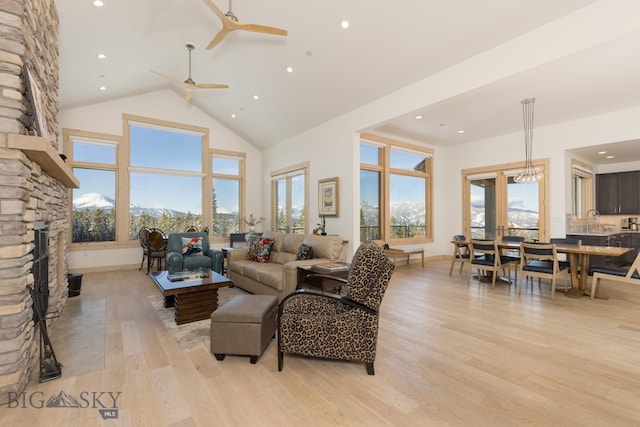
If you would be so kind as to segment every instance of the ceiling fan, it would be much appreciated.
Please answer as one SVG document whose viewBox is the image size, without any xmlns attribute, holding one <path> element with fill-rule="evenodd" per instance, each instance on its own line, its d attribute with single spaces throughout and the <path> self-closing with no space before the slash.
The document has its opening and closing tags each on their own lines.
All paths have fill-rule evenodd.
<svg viewBox="0 0 640 427">
<path fill-rule="evenodd" d="M 230 87 L 225 84 L 197 84 L 191 77 L 191 51 L 195 49 L 195 44 L 192 42 L 187 42 L 185 46 L 188 50 L 189 58 L 189 75 L 187 79 L 183 81 L 177 79 L 167 75 L 158 72 L 153 70 L 149 70 L 153 73 L 177 83 L 182 85 L 186 87 L 187 89 L 185 97 L 188 102 L 192 97 L 193 93 L 193 89 L 222 89 Z"/>
<path fill-rule="evenodd" d="M 238 22 L 238 18 L 232 13 L 232 0 L 229 0 L 229 11 L 225 14 L 214 4 L 212 0 L 204 0 L 205 4 L 219 17 L 222 23 L 223 27 L 217 35 L 212 40 L 206 48 L 207 49 L 211 49 L 221 42 L 229 32 L 236 30 L 241 30 L 260 33 L 285 36 L 288 34 L 287 30 L 256 24 L 242 23 Z"/>
</svg>

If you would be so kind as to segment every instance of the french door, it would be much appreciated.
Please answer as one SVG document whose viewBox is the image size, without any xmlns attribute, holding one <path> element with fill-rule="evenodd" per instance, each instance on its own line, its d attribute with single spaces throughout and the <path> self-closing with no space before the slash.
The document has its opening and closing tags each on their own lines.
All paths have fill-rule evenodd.
<svg viewBox="0 0 640 427">
<path fill-rule="evenodd" d="M 519 183 L 514 180 L 520 170 L 515 164 L 503 165 L 498 165 L 486 168 L 462 170 L 464 202 L 463 228 L 466 235 L 476 239 L 495 239 L 499 240 L 504 236 L 523 236 L 528 241 L 547 241 L 548 209 L 546 205 L 546 185 L 545 181 L 546 161 L 533 162 L 543 178 L 536 182 Z"/>
</svg>

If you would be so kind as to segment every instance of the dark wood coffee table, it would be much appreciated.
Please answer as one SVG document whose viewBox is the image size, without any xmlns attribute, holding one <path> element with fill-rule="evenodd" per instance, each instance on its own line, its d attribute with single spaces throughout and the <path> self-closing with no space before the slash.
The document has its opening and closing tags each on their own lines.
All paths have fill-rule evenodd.
<svg viewBox="0 0 640 427">
<path fill-rule="evenodd" d="M 176 324 L 182 324 L 200 320 L 208 319 L 212 313 L 218 306 L 218 289 L 225 286 L 234 287 L 233 282 L 226 277 L 219 274 L 211 270 L 208 278 L 192 279 L 172 282 L 168 278 L 169 271 L 161 271 L 159 272 L 151 272 L 150 276 L 161 291 L 165 299 L 164 308 L 175 307 L 175 318 Z"/>
</svg>

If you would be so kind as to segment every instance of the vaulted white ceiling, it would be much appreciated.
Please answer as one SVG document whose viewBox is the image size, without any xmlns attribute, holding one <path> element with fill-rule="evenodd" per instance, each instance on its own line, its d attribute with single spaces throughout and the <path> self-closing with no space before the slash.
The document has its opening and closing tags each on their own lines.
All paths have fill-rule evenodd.
<svg viewBox="0 0 640 427">
<path fill-rule="evenodd" d="M 93 7 L 91 0 L 55 0 L 60 17 L 60 110 L 168 88 L 184 96 L 184 88 L 150 72 L 150 68 L 183 81 L 188 75 L 186 42 L 193 41 L 197 47 L 192 53 L 192 78 L 198 83 L 228 83 L 229 89 L 196 90 L 190 102 L 257 147 L 267 147 L 430 76 L 597 1 L 593 0 L 397 0 L 393 1 L 371 0 L 234 0 L 233 11 L 240 21 L 288 29 L 288 37 L 234 31 L 212 50 L 204 49 L 222 26 L 215 14 L 200 0 L 105 0 L 102 8 Z M 545 125 L 640 105 L 639 64 L 640 34 L 635 34 L 558 60 L 446 100 L 409 111 L 372 127 L 377 131 L 435 145 L 456 144 L 521 130 L 520 98 L 536 96 L 536 125 Z M 213 0 L 224 13 L 228 10 L 227 0 Z M 342 19 L 350 20 L 350 29 L 344 30 L 339 25 Z M 569 29 L 557 37 L 572 37 Z M 106 54 L 106 59 L 97 59 L 99 53 Z"/>
</svg>

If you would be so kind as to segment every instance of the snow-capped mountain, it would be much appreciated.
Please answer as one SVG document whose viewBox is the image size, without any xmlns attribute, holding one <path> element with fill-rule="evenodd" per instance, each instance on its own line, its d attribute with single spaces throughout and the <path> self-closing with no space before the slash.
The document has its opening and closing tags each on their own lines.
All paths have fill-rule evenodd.
<svg viewBox="0 0 640 427">
<path fill-rule="evenodd" d="M 138 216 L 144 214 L 146 214 L 152 217 L 159 218 L 164 215 L 175 216 L 183 216 L 187 213 L 171 209 L 163 208 L 150 208 L 139 206 L 140 205 L 130 204 L 130 214 L 133 216 Z"/>
<path fill-rule="evenodd" d="M 394 203 L 391 207 L 391 214 L 396 220 L 397 224 L 424 224 L 424 205 L 408 202 L 402 203 Z M 510 206 L 508 210 L 509 226 L 519 228 L 537 228 L 539 217 L 539 213 L 535 211 Z M 365 202 L 361 202 L 361 208 L 365 224 L 369 225 L 378 223 L 378 208 Z M 485 213 L 483 205 L 472 205 L 471 212 L 471 225 L 475 227 L 484 225 L 484 217 Z"/>
<path fill-rule="evenodd" d="M 100 193 L 87 193 L 78 197 L 73 200 L 73 210 L 95 210 L 97 209 L 112 210 L 116 204 L 114 200 Z M 159 218 L 164 214 L 174 216 L 183 216 L 187 213 L 171 209 L 161 208 L 149 208 L 133 204 L 130 204 L 130 211 L 131 215 L 136 216 L 146 214 L 152 217 Z"/>
<path fill-rule="evenodd" d="M 91 210 L 100 208 L 109 210 L 114 208 L 115 202 L 113 199 L 109 198 L 102 194 L 98 193 L 87 193 L 78 197 L 73 200 L 73 210 L 80 210 L 87 209 Z"/>
</svg>

